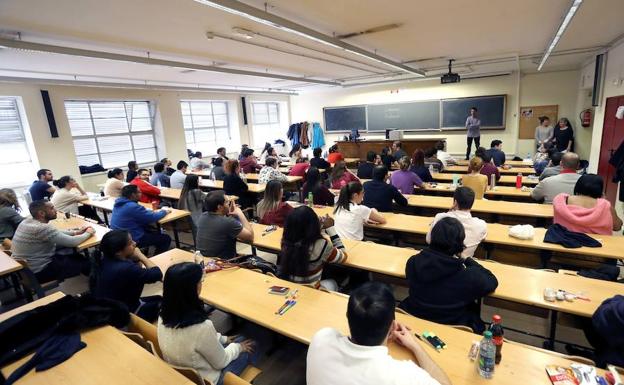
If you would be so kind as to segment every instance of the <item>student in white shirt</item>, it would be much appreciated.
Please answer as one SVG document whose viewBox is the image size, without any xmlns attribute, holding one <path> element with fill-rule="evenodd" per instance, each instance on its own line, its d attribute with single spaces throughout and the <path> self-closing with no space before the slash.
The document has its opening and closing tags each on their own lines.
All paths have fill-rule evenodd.
<svg viewBox="0 0 624 385">
<path fill-rule="evenodd" d="M 347 314 L 350 336 L 344 336 L 338 330 L 331 328 L 324 328 L 318 331 L 312 339 L 307 354 L 306 377 L 307 385 L 394 385 L 401 384 L 424 385 L 450 385 L 451 381 L 444 372 L 429 356 L 408 328 L 395 320 L 395 301 L 392 291 L 387 285 L 377 282 L 368 282 L 352 292 L 348 302 Z M 396 360 L 389 355 L 387 344 L 391 341 L 400 345 L 413 353 L 413 360 Z"/>
<path fill-rule="evenodd" d="M 121 196 L 121 190 L 126 184 L 124 181 L 124 174 L 122 168 L 115 168 L 108 171 L 108 178 L 104 186 L 104 192 L 105 196 L 112 197 L 116 198 Z"/>
<path fill-rule="evenodd" d="M 168 268 L 163 281 L 163 295 L 161 311 L 157 329 L 159 346 L 163 354 L 164 360 L 173 365 L 191 367 L 199 372 L 203 378 L 207 379 L 213 384 L 222 385 L 224 374 L 230 372 L 239 375 L 250 364 L 254 364 L 257 359 L 257 350 L 254 341 L 238 336 L 228 336 L 222 335 L 216 331 L 205 310 L 199 296 L 202 287 L 203 273 L 202 269 L 198 264 L 187 262 L 175 264 Z"/>
<path fill-rule="evenodd" d="M 67 175 L 52 182 L 57 188 L 50 200 L 56 209 L 64 213 L 69 213 L 86 217 L 102 223 L 102 221 L 93 207 L 84 205 L 78 205 L 82 202 L 89 200 L 89 198 L 86 193 L 76 181 L 72 177 Z"/>
<path fill-rule="evenodd" d="M 426 236 L 426 241 L 429 245 L 431 241 L 431 230 L 436 223 L 443 218 L 448 217 L 456 218 L 463 225 L 465 232 L 465 237 L 464 242 L 465 248 L 460 255 L 464 258 L 472 257 L 481 241 L 487 236 L 487 225 L 485 221 L 479 218 L 472 217 L 470 210 L 472 208 L 475 198 L 475 194 L 473 190 L 467 187 L 458 187 L 455 191 L 453 205 L 449 212 L 436 214 L 428 232 Z"/>
<path fill-rule="evenodd" d="M 186 174 L 189 164 L 181 159 L 176 166 L 177 170 L 171 175 L 170 180 L 170 184 L 171 188 L 182 189 L 186 178 Z"/>
<path fill-rule="evenodd" d="M 364 198 L 364 192 L 361 182 L 350 182 L 341 188 L 338 200 L 334 210 L 334 216 L 335 228 L 339 236 L 344 239 L 361 240 L 365 237 L 363 229 L 364 224 L 385 224 L 387 220 L 375 209 L 361 205 Z"/>
<path fill-rule="evenodd" d="M 438 141 L 435 146 L 437 150 L 437 154 L 436 155 L 438 160 L 442 162 L 444 167 L 447 167 L 448 165 L 452 165 L 456 164 L 456 160 L 447 152 L 445 150 L 446 141 Z"/>
</svg>

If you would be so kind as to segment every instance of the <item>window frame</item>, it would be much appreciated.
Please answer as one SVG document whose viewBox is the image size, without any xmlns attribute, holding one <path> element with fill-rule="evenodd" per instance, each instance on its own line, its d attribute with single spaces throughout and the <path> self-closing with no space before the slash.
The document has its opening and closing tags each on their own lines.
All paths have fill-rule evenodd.
<svg viewBox="0 0 624 385">
<path fill-rule="evenodd" d="M 233 139 L 230 109 L 230 101 L 226 100 L 187 99 L 181 99 L 180 102 L 182 123 L 185 139 L 185 144 L 187 148 L 197 147 L 196 135 L 195 130 L 212 130 L 212 134 L 214 135 L 214 143 L 217 149 L 220 145 L 217 135 L 217 129 L 227 128 L 227 132 L 228 136 L 227 140 L 232 141 Z M 193 116 L 193 103 L 209 103 L 211 111 L 210 115 L 213 123 L 212 127 L 200 127 L 196 128 Z M 225 108 L 226 126 L 216 126 L 215 121 L 214 104 L 224 104 Z M 191 128 L 187 129 L 184 125 L 184 121 L 185 117 L 190 118 Z M 187 132 L 191 132 L 194 141 L 190 144 L 186 139 Z M 188 104 L 188 108 L 189 114 L 185 114 L 182 106 L 185 102 Z M 211 143 L 209 142 L 198 142 L 201 143 Z M 224 114 L 215 114 L 219 116 Z"/>
<path fill-rule="evenodd" d="M 126 163 L 119 165 L 114 165 L 110 167 L 106 167 L 103 162 L 98 138 L 104 138 L 120 136 L 128 136 L 130 139 L 130 149 L 125 151 L 131 151 L 132 155 L 132 160 L 140 164 L 144 164 L 158 161 L 158 146 L 155 129 L 155 105 L 152 101 L 146 100 L 121 100 L 109 99 L 103 100 L 81 99 L 66 99 L 64 102 L 65 111 L 67 115 L 67 103 L 86 103 L 89 111 L 89 119 L 94 133 L 90 135 L 80 135 L 74 136 L 71 132 L 71 119 L 67 118 L 73 145 L 74 145 L 74 152 L 78 166 L 91 166 L 89 165 L 81 165 L 77 158 L 84 156 L 97 156 L 100 165 L 105 168 L 118 167 L 126 166 Z M 129 131 L 122 133 L 97 134 L 97 131 L 93 114 L 92 104 L 103 104 L 106 103 L 124 103 L 125 117 Z M 132 117 L 128 115 L 128 104 L 133 103 L 146 103 L 147 105 L 149 114 L 150 130 L 132 132 L 131 127 Z M 155 159 L 152 161 L 144 161 L 138 162 L 136 156 L 136 151 L 133 136 L 149 135 L 153 138 L 154 147 L 148 147 L 144 149 L 154 149 Z M 96 153 L 77 155 L 74 143 L 76 139 L 93 139 L 97 150 Z M 105 152 L 103 154 L 112 154 L 119 151 Z M 145 148 L 141 148 L 137 150 L 142 150 Z"/>
<path fill-rule="evenodd" d="M 15 165 L 30 164 L 33 174 L 39 167 L 38 160 L 27 119 L 25 108 L 21 97 L 8 95 L 0 95 L 0 100 L 7 100 L 11 102 L 16 113 L 16 119 L 18 128 L 21 135 L 21 140 L 15 141 L 7 141 L 4 143 L 12 143 L 23 144 L 26 150 L 28 157 L 28 161 L 20 162 L 9 162 L 1 164 L 2 167 L 6 166 L 11 167 Z M 11 180 L 10 182 L 4 181 L 5 183 L 4 187 L 15 189 L 21 187 L 25 187 L 26 179 L 23 180 Z M 15 192 L 19 195 L 18 191 Z"/>
<path fill-rule="evenodd" d="M 253 139 L 255 146 L 264 146 L 264 141 L 261 143 L 257 143 L 256 136 L 256 127 L 268 126 L 270 127 L 273 125 L 278 125 L 281 130 L 281 110 L 279 101 L 251 101 L 252 132 Z M 257 123 L 256 120 L 254 106 L 257 105 L 266 105 L 267 117 L 268 121 L 265 123 Z M 271 121 L 270 105 L 275 105 L 277 121 Z"/>
</svg>

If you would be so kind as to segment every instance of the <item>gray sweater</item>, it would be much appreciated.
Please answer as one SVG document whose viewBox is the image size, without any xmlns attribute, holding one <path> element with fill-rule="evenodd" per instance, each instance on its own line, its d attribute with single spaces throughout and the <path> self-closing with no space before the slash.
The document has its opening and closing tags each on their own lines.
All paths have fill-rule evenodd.
<svg viewBox="0 0 624 385">
<path fill-rule="evenodd" d="M 549 177 L 539 182 L 537 186 L 533 190 L 531 195 L 534 200 L 544 200 L 544 203 L 551 203 L 555 196 L 561 193 L 565 193 L 571 195 L 573 195 L 575 185 L 581 175 L 576 173 L 564 173 Z"/>
<path fill-rule="evenodd" d="M 0 207 L 0 241 L 6 238 L 12 238 L 18 226 L 24 218 L 13 208 L 4 206 L 5 207 Z"/>
<path fill-rule="evenodd" d="M 52 258 L 56 253 L 57 246 L 74 248 L 91 236 L 88 232 L 78 235 L 74 235 L 69 231 L 61 231 L 55 228 L 53 224 L 40 222 L 32 218 L 26 218 L 18 226 L 12 241 L 12 257 L 25 259 L 33 272 L 37 273 L 43 270 L 52 260 Z"/>
</svg>

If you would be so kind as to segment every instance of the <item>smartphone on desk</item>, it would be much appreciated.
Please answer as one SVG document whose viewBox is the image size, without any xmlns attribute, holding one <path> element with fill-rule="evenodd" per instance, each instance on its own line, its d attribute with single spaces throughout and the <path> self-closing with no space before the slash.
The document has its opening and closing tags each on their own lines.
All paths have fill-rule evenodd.
<svg viewBox="0 0 624 385">
<path fill-rule="evenodd" d="M 289 288 L 288 287 L 276 286 L 271 286 L 269 289 L 269 294 L 281 295 L 285 295 L 289 292 Z"/>
</svg>

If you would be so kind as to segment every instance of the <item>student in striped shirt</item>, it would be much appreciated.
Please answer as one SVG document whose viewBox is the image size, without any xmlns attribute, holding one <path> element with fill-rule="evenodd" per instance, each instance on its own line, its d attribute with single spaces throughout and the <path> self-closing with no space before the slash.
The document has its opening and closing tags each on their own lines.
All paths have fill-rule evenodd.
<svg viewBox="0 0 624 385">
<path fill-rule="evenodd" d="M 329 290 L 337 290 L 338 286 L 335 280 L 331 279 L 321 280 L 324 266 L 329 263 L 342 263 L 348 258 L 340 238 L 333 227 L 334 223 L 333 219 L 327 216 L 319 219 L 316 213 L 310 208 L 306 206 L 300 206 L 291 212 L 286 219 L 281 243 L 280 264 L 280 273 L 282 277 L 296 283 L 305 284 L 310 284 L 317 288 L 321 286 Z"/>
</svg>

